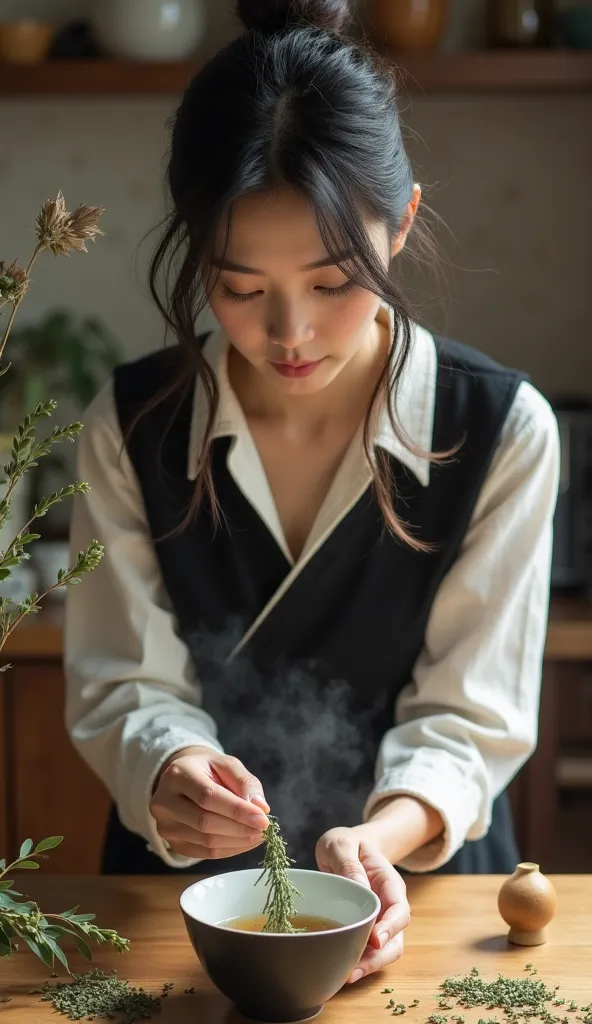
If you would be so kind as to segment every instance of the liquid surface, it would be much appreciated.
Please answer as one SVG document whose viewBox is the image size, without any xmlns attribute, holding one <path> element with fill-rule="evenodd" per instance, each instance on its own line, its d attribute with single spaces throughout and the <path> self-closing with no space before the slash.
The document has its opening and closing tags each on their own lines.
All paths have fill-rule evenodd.
<svg viewBox="0 0 592 1024">
<path fill-rule="evenodd" d="M 297 915 L 289 920 L 294 928 L 308 932 L 319 932 L 337 929 L 344 926 L 340 923 L 329 919 L 308 915 Z M 239 930 L 254 932 L 262 932 L 267 919 L 267 915 L 255 915 L 232 919 L 228 921 L 223 922 L 223 926 Z"/>
</svg>

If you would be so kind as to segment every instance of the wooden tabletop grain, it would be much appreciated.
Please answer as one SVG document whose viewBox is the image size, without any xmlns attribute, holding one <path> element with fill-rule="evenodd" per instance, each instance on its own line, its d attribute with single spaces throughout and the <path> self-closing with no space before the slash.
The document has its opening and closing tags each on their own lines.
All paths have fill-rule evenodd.
<svg viewBox="0 0 592 1024">
<path fill-rule="evenodd" d="M 435 994 L 445 977 L 478 968 L 482 975 L 493 980 L 500 974 L 523 977 L 525 964 L 532 963 L 549 987 L 561 986 L 559 995 L 583 1005 L 592 1002 L 592 876 L 554 876 L 560 906 L 544 946 L 522 950 L 508 945 L 504 925 L 497 911 L 497 893 L 503 878 L 482 876 L 428 876 L 408 881 L 413 920 L 407 932 L 405 956 L 390 969 L 343 990 L 325 1008 L 319 1019 L 324 1024 L 378 1024 L 392 1018 L 383 989 L 391 986 L 397 1003 L 420 999 L 418 1008 L 406 1011 L 405 1024 L 424 1024 L 429 1015 L 438 1011 Z M 100 948 L 94 962 L 105 971 L 117 967 L 120 976 L 157 994 L 166 981 L 175 984 L 154 1024 L 244 1024 L 244 1020 L 205 976 L 190 945 L 178 906 L 178 895 L 191 880 L 184 876 L 116 878 L 27 877 L 27 891 L 46 912 L 61 911 L 79 903 L 82 911 L 98 913 L 98 925 L 116 928 L 131 940 L 131 952 L 120 956 Z M 52 1015 L 51 1006 L 28 992 L 47 980 L 48 971 L 28 952 L 19 952 L 10 960 L 0 960 L 0 995 L 13 997 L 10 1002 L 0 1003 L 0 1024 L 55 1024 L 63 1018 Z M 467 1024 L 477 1024 L 478 1018 L 490 1016 L 486 1009 L 463 1011 Z M 71 968 L 78 972 L 89 966 L 75 953 L 71 955 Z M 195 994 L 183 994 L 188 987 L 195 987 Z"/>
</svg>

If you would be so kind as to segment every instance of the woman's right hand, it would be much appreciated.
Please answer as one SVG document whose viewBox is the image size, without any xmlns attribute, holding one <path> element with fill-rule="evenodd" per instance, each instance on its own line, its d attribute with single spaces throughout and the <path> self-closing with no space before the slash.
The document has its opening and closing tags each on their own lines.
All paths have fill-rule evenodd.
<svg viewBox="0 0 592 1024">
<path fill-rule="evenodd" d="M 150 806 L 150 812 L 156 821 L 157 831 L 175 853 L 195 859 L 216 859 L 234 856 L 255 848 L 263 842 L 263 832 L 269 823 L 266 815 L 270 809 L 265 799 L 261 784 L 237 758 L 219 753 L 207 747 L 194 746 L 177 752 L 165 764 L 157 780 Z"/>
</svg>

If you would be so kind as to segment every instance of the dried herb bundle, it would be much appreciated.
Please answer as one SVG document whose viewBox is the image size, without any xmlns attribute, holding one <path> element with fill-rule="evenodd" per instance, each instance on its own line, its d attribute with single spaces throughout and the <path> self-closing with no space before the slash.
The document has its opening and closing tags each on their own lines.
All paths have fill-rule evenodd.
<svg viewBox="0 0 592 1024">
<path fill-rule="evenodd" d="M 264 932 L 280 933 L 294 933 L 303 930 L 293 927 L 292 920 L 296 914 L 294 896 L 303 896 L 289 880 L 287 870 L 294 861 L 287 856 L 287 845 L 282 835 L 277 818 L 269 814 L 269 827 L 264 831 L 265 845 L 265 854 L 261 866 L 263 870 L 255 884 L 264 879 L 269 890 L 263 913 L 268 917 L 263 929 Z"/>
</svg>

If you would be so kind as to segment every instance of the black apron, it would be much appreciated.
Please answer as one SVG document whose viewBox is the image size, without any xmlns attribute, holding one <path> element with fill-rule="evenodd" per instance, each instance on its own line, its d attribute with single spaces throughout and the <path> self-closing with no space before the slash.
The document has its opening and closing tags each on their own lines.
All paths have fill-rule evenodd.
<svg viewBox="0 0 592 1024">
<path fill-rule="evenodd" d="M 445 465 L 432 466 L 428 488 L 393 457 L 398 509 L 420 538 L 436 544 L 430 554 L 415 552 L 386 533 L 371 487 L 364 493 L 278 599 L 272 600 L 292 569 L 285 556 L 226 468 L 231 437 L 214 440 L 212 462 L 214 483 L 226 523 L 216 531 L 206 504 L 188 529 L 167 538 L 183 518 L 194 484 L 186 478 L 187 452 L 193 397 L 190 393 L 177 411 L 168 401 L 142 418 L 126 446 L 140 483 L 150 530 L 181 637 L 191 652 L 203 692 L 203 707 L 217 722 L 221 744 L 259 778 L 299 867 L 315 868 L 314 846 L 328 828 L 360 824 L 365 801 L 373 788 L 375 759 L 382 736 L 394 723 L 396 697 L 412 678 L 435 594 L 457 556 L 522 376 L 463 346 L 438 339 L 438 370 L 433 437 L 433 450 L 446 450 L 462 441 L 458 455 Z M 484 839 L 466 843 L 440 871 L 451 873 L 512 873 L 519 857 L 506 793 L 495 800 L 491 828 Z M 165 383 L 180 357 L 177 349 L 168 349 L 117 369 L 115 376 L 115 399 L 123 433 L 141 406 Z M 108 873 L 159 873 L 176 871 L 147 849 L 146 841 L 124 829 L 113 809 L 105 843 L 103 870 Z M 261 849 L 240 856 L 203 864 L 209 874 L 258 865 Z M 242 638 L 264 608 L 268 612 L 242 648 Z M 155 468 L 160 445 L 162 470 Z"/>
</svg>

